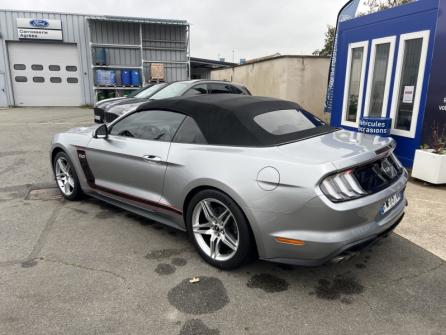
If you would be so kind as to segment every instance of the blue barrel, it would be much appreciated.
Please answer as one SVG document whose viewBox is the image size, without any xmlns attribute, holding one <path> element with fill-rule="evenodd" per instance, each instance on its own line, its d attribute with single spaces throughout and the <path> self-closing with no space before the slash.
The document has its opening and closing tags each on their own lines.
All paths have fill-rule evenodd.
<svg viewBox="0 0 446 335">
<path fill-rule="evenodd" d="M 121 71 L 122 70 L 117 69 L 119 70 L 115 70 L 115 75 L 116 85 L 118 86 L 122 86 Z"/>
<path fill-rule="evenodd" d="M 96 48 L 95 51 L 95 64 L 98 65 L 105 65 L 107 64 L 106 55 L 106 49 L 104 48 Z"/>
<path fill-rule="evenodd" d="M 129 70 L 122 70 L 121 73 L 121 81 L 123 86 L 130 86 L 131 84 L 131 75 Z"/>
<path fill-rule="evenodd" d="M 116 85 L 116 81 L 115 72 L 110 70 L 97 69 L 96 72 L 95 79 L 96 85 L 101 86 L 114 86 Z"/>
<path fill-rule="evenodd" d="M 115 71 L 110 70 L 108 71 L 109 73 L 109 80 L 110 84 L 109 85 L 115 86 L 116 84 L 116 78 Z"/>
<path fill-rule="evenodd" d="M 140 86 L 140 72 L 137 70 L 132 70 L 131 73 L 131 85 L 134 86 Z"/>
<path fill-rule="evenodd" d="M 106 84 L 106 80 L 104 72 L 104 70 L 98 69 L 95 74 L 95 79 L 96 85 L 101 86 L 107 85 Z"/>
</svg>

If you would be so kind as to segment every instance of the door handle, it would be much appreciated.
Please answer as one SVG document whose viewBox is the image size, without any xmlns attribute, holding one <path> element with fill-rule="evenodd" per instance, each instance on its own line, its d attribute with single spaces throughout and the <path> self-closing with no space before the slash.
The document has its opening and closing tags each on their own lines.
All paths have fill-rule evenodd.
<svg viewBox="0 0 446 335">
<path fill-rule="evenodd" d="M 161 157 L 153 155 L 145 155 L 141 157 L 143 158 L 143 160 L 147 162 L 157 163 L 161 163 L 162 161 Z"/>
</svg>

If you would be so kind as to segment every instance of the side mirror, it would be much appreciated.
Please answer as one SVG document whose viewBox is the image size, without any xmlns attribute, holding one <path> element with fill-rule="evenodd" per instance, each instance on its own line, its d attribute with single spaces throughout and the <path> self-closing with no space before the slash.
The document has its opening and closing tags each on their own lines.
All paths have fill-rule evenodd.
<svg viewBox="0 0 446 335">
<path fill-rule="evenodd" d="M 93 138 L 107 138 L 108 136 L 108 129 L 106 124 L 103 124 L 94 130 L 93 134 Z"/>
</svg>

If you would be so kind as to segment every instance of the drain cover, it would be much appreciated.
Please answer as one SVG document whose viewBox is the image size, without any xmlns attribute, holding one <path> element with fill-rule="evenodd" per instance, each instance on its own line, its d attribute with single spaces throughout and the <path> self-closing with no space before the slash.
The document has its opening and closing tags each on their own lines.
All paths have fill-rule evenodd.
<svg viewBox="0 0 446 335">
<path fill-rule="evenodd" d="M 59 188 L 53 187 L 51 188 L 35 189 L 31 189 L 26 197 L 26 200 L 55 200 L 63 198 L 58 189 Z"/>
</svg>

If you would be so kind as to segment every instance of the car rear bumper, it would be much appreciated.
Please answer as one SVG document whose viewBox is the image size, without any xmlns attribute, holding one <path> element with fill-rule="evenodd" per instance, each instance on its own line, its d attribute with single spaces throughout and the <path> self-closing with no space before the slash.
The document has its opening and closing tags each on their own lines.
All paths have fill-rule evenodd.
<svg viewBox="0 0 446 335">
<path fill-rule="evenodd" d="M 332 261 L 340 261 L 354 253 L 388 234 L 401 222 L 407 202 L 404 191 L 408 176 L 404 175 L 394 185 L 379 193 L 363 199 L 339 204 L 329 203 L 325 197 L 319 196 L 312 199 L 303 207 L 293 213 L 285 214 L 274 213 L 274 222 L 263 225 L 262 244 L 263 249 L 258 251 L 260 258 L 268 261 L 307 266 L 317 266 Z M 398 192 L 402 192 L 402 196 L 399 202 L 384 215 L 379 211 L 388 197 Z M 280 239 L 290 241 L 299 241 L 299 244 L 283 243 Z"/>
<path fill-rule="evenodd" d="M 320 245 L 314 244 L 315 247 L 325 251 L 321 254 L 321 258 L 314 258 L 310 259 L 302 258 L 292 258 L 296 255 L 284 255 L 284 257 L 280 257 L 264 259 L 268 261 L 301 266 L 318 266 L 329 263 L 339 263 L 347 260 L 358 254 L 362 250 L 369 247 L 388 236 L 401 222 L 404 216 L 404 212 L 402 212 L 396 220 L 390 224 L 390 226 L 384 230 L 367 237 L 345 244 L 341 242 Z M 331 249 L 331 253 L 326 253 Z"/>
</svg>

